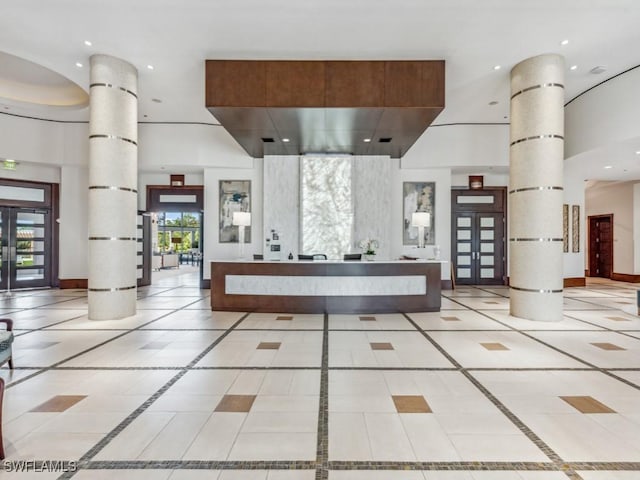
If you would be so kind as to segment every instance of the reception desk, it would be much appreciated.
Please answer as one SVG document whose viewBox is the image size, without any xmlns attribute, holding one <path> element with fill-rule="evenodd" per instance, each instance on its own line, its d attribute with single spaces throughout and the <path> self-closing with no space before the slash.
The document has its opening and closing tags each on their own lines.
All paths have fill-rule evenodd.
<svg viewBox="0 0 640 480">
<path fill-rule="evenodd" d="M 374 313 L 439 311 L 441 303 L 441 262 L 419 260 L 414 261 L 364 262 L 335 262 L 319 261 L 285 262 L 217 261 L 211 262 L 211 310 L 277 313 Z"/>
</svg>

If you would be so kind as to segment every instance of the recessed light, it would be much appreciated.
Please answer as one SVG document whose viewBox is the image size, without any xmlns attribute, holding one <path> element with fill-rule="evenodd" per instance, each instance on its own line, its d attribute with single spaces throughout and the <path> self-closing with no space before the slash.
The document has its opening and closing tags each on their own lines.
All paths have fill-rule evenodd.
<svg viewBox="0 0 640 480">
<path fill-rule="evenodd" d="M 559 43 L 562 45 L 563 45 L 563 46 L 568 44 L 569 42 L 569 40 L 567 39 L 563 40 Z"/>
<path fill-rule="evenodd" d="M 282 138 L 282 141 L 285 143 L 287 143 L 291 140 L 288 138 Z"/>
<path fill-rule="evenodd" d="M 640 155 L 640 150 L 638 151 L 635 152 L 636 155 Z"/>
<path fill-rule="evenodd" d="M 155 70 L 154 69 L 153 65 L 149 65 L 151 64 L 147 65 L 147 69 L 151 70 Z"/>
<path fill-rule="evenodd" d="M 600 74 L 606 71 L 606 67 L 604 66 L 594 66 L 590 71 L 590 73 L 595 74 Z"/>
<path fill-rule="evenodd" d="M 497 105 L 500 102 L 493 100 L 495 101 L 490 101 L 488 105 L 493 106 Z"/>
<path fill-rule="evenodd" d="M 88 46 L 92 46 L 92 42 L 88 40 L 85 40 L 84 43 L 84 45 Z"/>
<path fill-rule="evenodd" d="M 501 69 L 501 65 L 496 65 L 492 68 L 495 70 L 499 70 Z"/>
<path fill-rule="evenodd" d="M 158 103 L 162 103 L 162 100 L 157 98 L 152 98 L 152 102 Z"/>
<path fill-rule="evenodd" d="M 605 169 L 610 169 L 614 168 L 610 165 L 608 165 L 603 168 Z"/>
<path fill-rule="evenodd" d="M 571 69 L 572 71 L 577 69 L 578 67 L 577 65 L 573 65 L 570 67 L 570 71 Z"/>
<path fill-rule="evenodd" d="M 79 62 L 77 62 L 75 63 L 76 67 L 81 68 L 83 67 L 83 64 Z"/>
<path fill-rule="evenodd" d="M 364 137 L 363 142 L 367 143 L 371 142 L 371 138 L 365 138 Z"/>
</svg>

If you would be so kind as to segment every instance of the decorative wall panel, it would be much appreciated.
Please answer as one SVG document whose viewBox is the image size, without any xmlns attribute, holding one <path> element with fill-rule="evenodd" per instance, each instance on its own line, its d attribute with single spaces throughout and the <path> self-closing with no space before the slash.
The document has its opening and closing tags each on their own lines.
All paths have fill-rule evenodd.
<svg viewBox="0 0 640 480">
<path fill-rule="evenodd" d="M 300 219 L 299 204 L 300 183 L 299 178 L 299 156 L 264 156 L 264 238 L 272 238 L 272 229 L 280 239 L 280 254 L 270 252 L 266 244 L 263 246 L 265 259 L 280 257 L 280 260 L 285 260 L 290 252 L 296 259 L 299 247 L 299 223 Z"/>
<path fill-rule="evenodd" d="M 343 255 L 351 250 L 354 212 L 352 193 L 352 157 L 336 157 L 322 156 L 318 157 L 304 156 L 301 160 L 301 221 L 301 246 L 300 253 L 307 254 L 324 254 L 330 259 L 341 259 Z"/>
</svg>

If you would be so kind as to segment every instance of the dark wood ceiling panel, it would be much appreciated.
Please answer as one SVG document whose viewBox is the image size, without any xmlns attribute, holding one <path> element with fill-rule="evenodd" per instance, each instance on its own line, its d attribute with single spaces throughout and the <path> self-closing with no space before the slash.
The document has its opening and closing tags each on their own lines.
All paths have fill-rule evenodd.
<svg viewBox="0 0 640 480">
<path fill-rule="evenodd" d="M 350 153 L 358 155 L 390 155 L 395 158 L 403 155 L 444 108 L 444 61 L 206 61 L 206 105 L 210 111 L 250 155 L 257 157 L 268 155 L 291 155 L 307 153 Z M 379 138 L 390 138 L 391 142 L 381 143 Z M 264 142 L 262 138 L 272 138 L 274 142 Z"/>
<path fill-rule="evenodd" d="M 325 107 L 380 107 L 384 105 L 384 79 L 385 67 L 384 62 L 378 61 L 326 61 L 326 88 Z"/>
<path fill-rule="evenodd" d="M 205 87 L 206 106 L 222 107 L 226 106 L 239 107 L 257 107 L 266 105 L 266 61 L 216 61 L 206 60 L 206 78 Z"/>
<path fill-rule="evenodd" d="M 422 87 L 423 99 L 422 101 L 424 106 L 437 106 L 444 110 L 445 102 L 445 61 L 425 61 L 422 66 Z"/>
<path fill-rule="evenodd" d="M 325 62 L 319 61 L 279 61 L 277 62 L 268 62 L 266 69 L 266 101 L 268 107 L 323 107 L 325 99 Z"/>
<path fill-rule="evenodd" d="M 385 96 L 384 105 L 387 107 L 412 107 L 423 106 L 422 80 L 423 72 L 423 67 L 422 62 L 408 61 L 400 61 L 396 62 L 385 62 Z"/>
</svg>

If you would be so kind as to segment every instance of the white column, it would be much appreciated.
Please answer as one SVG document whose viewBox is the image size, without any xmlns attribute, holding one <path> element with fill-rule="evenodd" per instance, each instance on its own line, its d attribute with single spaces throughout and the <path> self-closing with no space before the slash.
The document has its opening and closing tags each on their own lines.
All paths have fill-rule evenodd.
<svg viewBox="0 0 640 480">
<path fill-rule="evenodd" d="M 104 55 L 92 55 L 91 60 L 89 145 L 89 219 L 88 224 L 89 246 L 88 310 L 90 319 L 96 320 L 125 318 L 136 313 L 137 258 L 136 254 L 137 176 L 137 70 L 132 65 L 119 59 Z"/>
<path fill-rule="evenodd" d="M 560 321 L 562 317 L 563 295 L 563 229 L 562 225 L 564 133 L 564 61 L 562 56 L 550 54 L 530 58 L 516 65 L 511 72 L 510 182 L 509 193 L 510 251 L 510 313 L 515 316 L 537 321 Z"/>
</svg>

